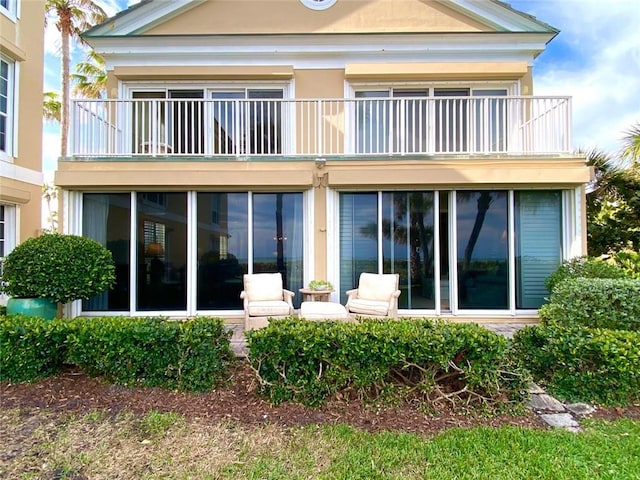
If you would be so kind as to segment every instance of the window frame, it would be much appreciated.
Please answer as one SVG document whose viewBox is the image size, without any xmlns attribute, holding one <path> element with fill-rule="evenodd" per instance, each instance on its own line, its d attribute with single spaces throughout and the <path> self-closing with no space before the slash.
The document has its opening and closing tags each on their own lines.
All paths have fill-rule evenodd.
<svg viewBox="0 0 640 480">
<path fill-rule="evenodd" d="M 4 55 L 0 54 L 0 62 L 7 64 L 7 90 L 6 95 L 7 97 L 6 112 L 0 111 L 0 116 L 4 116 L 5 120 L 5 144 L 4 148 L 0 147 L 0 160 L 11 161 L 15 155 L 15 124 L 16 120 L 15 109 L 16 85 L 16 73 L 17 69 L 16 61 Z"/>
<path fill-rule="evenodd" d="M 394 122 L 404 126 L 406 119 L 395 119 L 399 112 L 394 112 L 392 99 L 405 99 L 411 100 L 423 98 L 412 95 L 402 95 L 407 92 L 414 93 L 418 91 L 426 91 L 426 98 L 435 102 L 438 98 L 437 91 L 455 90 L 459 91 L 467 90 L 467 95 L 459 97 L 466 99 L 470 104 L 465 108 L 471 108 L 472 102 L 482 98 L 481 92 L 503 90 L 506 97 L 518 95 L 520 88 L 519 81 L 501 80 L 495 81 L 443 81 L 421 82 L 410 81 L 366 82 L 351 82 L 346 85 L 345 95 L 354 102 L 348 113 L 353 120 L 354 124 L 353 138 L 349 139 L 350 151 L 360 153 L 361 140 L 358 135 L 360 129 L 359 118 L 359 103 L 357 99 L 367 99 L 366 92 L 386 92 L 386 96 L 390 101 L 388 109 L 384 109 L 388 116 L 389 123 Z M 405 148 L 410 145 L 412 140 L 407 137 L 406 133 L 393 132 L 393 128 L 386 128 L 386 133 L 382 132 L 384 138 L 380 139 L 380 131 L 376 138 L 378 143 L 382 143 L 384 147 L 380 151 L 363 153 L 393 154 L 412 153 Z M 464 140 L 467 153 L 475 153 L 477 141 L 471 142 L 472 128 L 475 133 L 477 119 L 471 116 L 462 140 Z M 421 145 L 426 145 L 427 152 L 450 154 L 458 151 L 438 151 L 435 132 L 423 139 L 419 139 L 417 143 Z M 435 125 L 435 117 L 434 106 L 426 106 L 426 123 Z M 400 151 L 396 151 L 393 146 L 401 145 Z"/>
<path fill-rule="evenodd" d="M 13 22 L 16 22 L 19 14 L 18 3 L 19 5 L 19 0 L 6 0 L 7 4 L 6 7 L 0 4 L 0 13 L 1 13 L 8 18 Z"/>
<path fill-rule="evenodd" d="M 192 91 L 201 90 L 203 102 L 214 100 L 213 94 L 217 92 L 227 93 L 234 92 L 243 94 L 243 99 L 250 99 L 249 92 L 259 90 L 282 90 L 282 96 L 276 99 L 284 101 L 293 99 L 293 80 L 272 80 L 208 82 L 187 81 L 177 82 L 160 81 L 129 81 L 120 83 L 120 98 L 124 100 L 133 100 L 135 94 L 145 93 L 164 94 L 164 99 L 170 99 L 170 91 L 187 90 Z M 294 136 L 288 134 L 288 128 L 289 122 L 295 122 L 295 118 L 289 118 L 291 108 L 284 102 L 281 117 L 283 123 L 281 129 L 283 136 L 280 141 L 281 154 L 295 151 L 296 146 Z M 210 154 L 214 147 L 212 140 L 205 136 L 203 148 L 205 154 Z M 134 138 L 134 131 L 130 125 L 131 131 L 125 132 L 124 139 Z M 207 119 L 207 107 L 205 104 L 205 119 L 203 125 L 204 130 L 208 130 Z M 122 121 L 127 124 L 123 117 Z"/>
</svg>

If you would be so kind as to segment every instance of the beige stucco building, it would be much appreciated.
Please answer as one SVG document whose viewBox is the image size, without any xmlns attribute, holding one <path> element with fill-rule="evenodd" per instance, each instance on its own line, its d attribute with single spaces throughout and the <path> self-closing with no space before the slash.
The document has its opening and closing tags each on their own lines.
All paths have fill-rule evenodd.
<svg viewBox="0 0 640 480">
<path fill-rule="evenodd" d="M 344 303 L 344 292 L 355 286 L 360 272 L 400 273 L 400 315 L 481 320 L 533 319 L 545 295 L 544 278 L 563 260 L 585 252 L 584 186 L 590 176 L 583 157 L 572 152 L 570 97 L 535 97 L 532 76 L 532 63 L 558 32 L 547 24 L 493 0 L 180 0 L 142 2 L 87 32 L 84 37 L 106 61 L 109 77 L 109 100 L 74 100 L 69 156 L 60 160 L 55 183 L 64 190 L 64 231 L 95 237 L 113 251 L 119 278 L 116 290 L 73 307 L 70 314 L 159 314 L 177 316 L 220 315 L 232 321 L 242 319 L 242 273 L 281 271 L 287 288 L 296 292 L 313 279 L 328 279 L 336 287 L 331 300 Z"/>
<path fill-rule="evenodd" d="M 0 0 L 0 259 L 18 243 L 39 233 L 41 225 L 41 192 L 43 180 L 42 169 L 42 109 L 44 42 L 44 1 L 34 0 Z"/>
</svg>

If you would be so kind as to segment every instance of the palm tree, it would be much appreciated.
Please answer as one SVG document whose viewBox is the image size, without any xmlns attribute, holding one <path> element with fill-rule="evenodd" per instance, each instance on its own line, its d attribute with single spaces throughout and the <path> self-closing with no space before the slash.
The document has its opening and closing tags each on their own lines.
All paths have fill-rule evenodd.
<svg viewBox="0 0 640 480">
<path fill-rule="evenodd" d="M 629 128 L 625 133 L 625 135 L 622 140 L 621 156 L 623 159 L 630 160 L 632 164 L 640 163 L 640 122 L 637 122 Z"/>
<path fill-rule="evenodd" d="M 73 95 L 85 98 L 92 98 L 97 99 L 102 98 L 106 90 L 107 76 L 104 59 L 92 49 L 87 54 L 86 60 L 76 65 L 76 73 L 70 75 L 74 84 L 73 91 Z"/>
<path fill-rule="evenodd" d="M 46 0 L 45 7 L 47 15 L 56 19 L 56 26 L 61 35 L 61 71 L 62 93 L 60 122 L 61 126 L 61 156 L 65 157 L 67 153 L 67 142 L 69 127 L 69 103 L 70 89 L 69 85 L 70 77 L 69 73 L 70 59 L 70 43 L 73 39 L 82 41 L 80 36 L 82 32 L 95 25 L 104 21 L 107 16 L 103 9 L 92 0 Z"/>
<path fill-rule="evenodd" d="M 43 198 L 47 204 L 48 212 L 47 220 L 50 226 L 44 230 L 50 233 L 55 233 L 58 228 L 57 209 L 54 205 L 54 201 L 58 199 L 58 188 L 51 184 L 45 183 L 42 187 L 42 194 Z"/>
<path fill-rule="evenodd" d="M 58 94 L 54 92 L 44 92 L 43 107 L 43 117 L 48 121 L 55 121 L 60 122 L 61 107 L 61 103 Z"/>
</svg>

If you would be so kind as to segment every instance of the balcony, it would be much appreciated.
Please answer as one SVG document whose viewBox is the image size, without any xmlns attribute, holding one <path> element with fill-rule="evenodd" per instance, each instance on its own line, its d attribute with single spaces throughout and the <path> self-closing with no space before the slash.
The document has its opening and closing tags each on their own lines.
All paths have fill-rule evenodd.
<svg viewBox="0 0 640 480">
<path fill-rule="evenodd" d="M 326 99 L 189 99 L 71 100 L 70 157 L 86 159 L 159 157 L 162 161 L 180 157 L 233 159 L 341 157 L 372 158 L 377 156 L 492 155 L 553 155 L 571 152 L 571 105 L 569 97 L 484 96 L 480 97 L 434 97 Z"/>
</svg>

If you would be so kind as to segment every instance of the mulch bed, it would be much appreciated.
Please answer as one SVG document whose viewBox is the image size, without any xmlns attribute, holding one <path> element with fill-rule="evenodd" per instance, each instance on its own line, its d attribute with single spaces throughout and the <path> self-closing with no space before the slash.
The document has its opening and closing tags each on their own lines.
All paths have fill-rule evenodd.
<svg viewBox="0 0 640 480">
<path fill-rule="evenodd" d="M 434 434 L 452 427 L 493 426 L 509 425 L 533 428 L 548 428 L 532 411 L 522 415 L 499 415 L 495 416 L 473 415 L 453 411 L 446 406 L 439 407 L 435 412 L 426 414 L 411 404 L 382 408 L 363 404 L 358 401 L 333 400 L 322 408 L 312 409 L 288 401 L 275 407 L 255 394 L 256 383 L 254 374 L 245 362 L 239 362 L 232 370 L 229 384 L 212 392 L 194 394 L 169 391 L 157 388 L 131 388 L 110 384 L 99 378 L 92 378 L 77 370 L 69 370 L 57 376 L 48 378 L 32 384 L 14 384 L 0 383 L 0 403 L 3 409 L 18 408 L 26 412 L 33 409 L 46 409 L 53 412 L 76 413 L 86 413 L 97 410 L 106 411 L 112 414 L 127 412 L 142 414 L 153 410 L 163 412 L 176 412 L 191 420 L 212 423 L 229 420 L 248 427 L 267 423 L 289 426 L 344 423 L 372 432 L 384 430 Z M 608 419 L 624 417 L 640 418 L 640 405 L 626 408 L 612 409 L 598 409 L 593 416 Z"/>
</svg>

